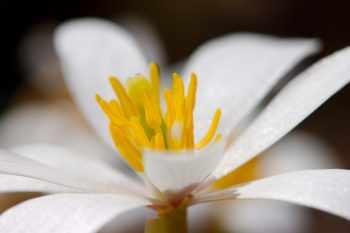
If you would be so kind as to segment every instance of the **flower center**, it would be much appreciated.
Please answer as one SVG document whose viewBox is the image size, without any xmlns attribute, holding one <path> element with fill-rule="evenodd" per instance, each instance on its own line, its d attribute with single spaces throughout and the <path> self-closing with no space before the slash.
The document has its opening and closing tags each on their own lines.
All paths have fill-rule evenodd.
<svg viewBox="0 0 350 233">
<path fill-rule="evenodd" d="M 119 100 L 113 99 L 108 102 L 104 100 L 97 94 L 96 99 L 101 108 L 110 120 L 110 132 L 116 147 L 118 148 L 121 154 L 136 171 L 143 172 L 142 155 L 142 149 L 147 148 L 153 149 L 159 151 L 168 150 L 172 151 L 185 150 L 197 150 L 203 148 L 213 141 L 213 144 L 221 138 L 220 134 L 215 134 L 220 119 L 221 109 L 217 109 L 207 134 L 197 143 L 194 142 L 194 133 L 193 112 L 195 107 L 197 82 L 196 74 L 192 73 L 190 83 L 186 95 L 184 84 L 179 74 L 173 73 L 172 89 L 163 89 L 163 94 L 167 110 L 163 111 L 160 102 L 160 73 L 157 64 L 150 64 L 150 81 L 144 75 L 138 74 L 128 79 L 125 88 L 118 79 L 114 77 L 110 77 L 110 82 Z"/>
</svg>

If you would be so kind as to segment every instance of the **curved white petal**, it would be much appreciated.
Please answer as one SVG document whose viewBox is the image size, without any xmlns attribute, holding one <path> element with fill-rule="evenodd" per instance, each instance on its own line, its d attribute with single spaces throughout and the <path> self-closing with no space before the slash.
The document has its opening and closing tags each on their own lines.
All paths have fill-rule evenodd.
<svg viewBox="0 0 350 233">
<path fill-rule="evenodd" d="M 185 78 L 188 78 L 191 71 L 197 73 L 198 79 L 197 103 L 195 113 L 195 122 L 200 124 L 196 126 L 196 138 L 201 137 L 209 127 L 211 120 L 217 107 L 221 107 L 223 113 L 219 131 L 225 135 L 231 133 L 234 128 L 246 115 L 250 113 L 277 82 L 300 61 L 307 56 L 316 52 L 320 47 L 317 40 L 307 39 L 282 39 L 269 36 L 254 34 L 233 34 L 210 41 L 199 48 L 189 60 L 189 62 L 185 69 Z"/>
<path fill-rule="evenodd" d="M 346 48 L 320 61 L 291 81 L 271 102 L 255 120 L 237 139 L 226 152 L 223 160 L 213 175 L 217 178 L 228 173 L 254 157 L 266 149 L 286 134 L 316 109 L 324 102 L 350 81 L 350 66 L 348 62 L 350 59 L 350 48 Z"/>
<path fill-rule="evenodd" d="M 205 194 L 197 199 L 197 202 L 212 201 L 224 199 L 247 198 L 268 199 L 285 201 L 325 211 L 344 218 L 350 220 L 350 170 L 332 169 L 325 169 L 323 170 L 309 170 L 292 172 L 270 177 L 230 188 L 213 193 Z"/>
<path fill-rule="evenodd" d="M 174 152 L 158 152 L 149 150 L 145 151 L 143 164 L 144 164 L 145 173 L 153 184 L 161 191 L 164 192 L 174 193 L 185 189 L 192 190 L 193 186 L 204 181 L 216 167 L 220 161 L 222 157 L 224 145 L 221 141 L 216 144 L 195 152 L 186 151 Z"/>
<path fill-rule="evenodd" d="M 24 145 L 15 147 L 10 150 L 15 153 L 42 164 L 58 169 L 64 173 L 71 174 L 81 178 L 81 179 L 108 187 L 115 187 L 144 194 L 145 190 L 128 177 L 109 166 L 108 165 L 90 157 L 86 157 L 72 150 L 59 146 L 47 144 L 33 144 L 31 145 Z"/>
<path fill-rule="evenodd" d="M 133 38 L 125 31 L 112 23 L 99 19 L 81 19 L 66 22 L 57 29 L 54 38 L 55 48 L 59 56 L 65 79 L 74 97 L 82 112 L 102 138 L 114 147 L 108 129 L 108 120 L 99 107 L 95 99 L 95 94 L 99 93 L 102 97 L 107 99 L 115 97 L 108 80 L 109 76 L 117 76 L 121 81 L 140 72 L 144 74 L 147 69 L 146 61 Z"/>
<path fill-rule="evenodd" d="M 46 182 L 50 182 L 55 184 L 82 191 L 100 191 L 105 190 L 100 185 L 92 183 L 81 178 L 65 172 L 65 171 L 54 168 L 37 162 L 27 158 L 23 157 L 11 152 L 0 150 L 0 174 L 5 174 L 9 175 L 22 176 L 42 180 Z"/>
<path fill-rule="evenodd" d="M 0 174 L 13 175 L 18 176 L 22 176 L 42 180 L 46 182 L 50 182 L 55 184 L 82 191 L 91 190 L 103 190 L 100 186 L 87 182 L 83 180 L 78 177 L 71 176 L 65 173 L 61 170 L 56 169 L 33 161 L 24 157 L 18 155 L 7 151 L 0 150 Z"/>
<path fill-rule="evenodd" d="M 0 191 L 1 193 L 8 192 L 32 192 L 55 193 L 61 193 L 78 192 L 82 192 L 82 190 L 67 187 L 44 181 L 26 177 L 21 176 L 9 175 L 0 174 Z"/>
<path fill-rule="evenodd" d="M 97 182 L 91 179 L 86 179 L 86 177 L 81 176 L 76 173 L 72 172 L 42 163 L 19 155 L 13 152 L 5 151 L 0 149 L 0 174 L 13 175 L 18 176 L 22 176 L 36 179 L 73 189 L 79 192 L 104 192 L 127 193 L 131 193 L 121 187 L 115 186 L 108 184 L 110 183 Z M 78 166 L 82 166 L 81 164 Z"/>
<path fill-rule="evenodd" d="M 101 194 L 58 194 L 37 198 L 20 204 L 6 211 L 0 218 L 0 228 L 2 232 L 13 233 L 31 233 L 35 232 L 46 233 L 60 233 L 64 232 L 85 233 L 93 233 L 98 231 L 102 226 L 115 217 L 126 211 L 142 206 L 146 206 L 150 203 L 142 199 L 131 198 L 124 196 Z"/>
<path fill-rule="evenodd" d="M 67 101 L 63 101 L 51 103 L 33 101 L 15 107 L 4 113 L 0 119 L 0 147 L 7 148 L 22 144 L 45 143 L 52 143 L 63 146 L 68 147 L 83 153 L 86 156 L 93 156 L 110 163 L 119 167 L 125 166 L 119 156 L 104 143 L 97 136 L 82 120 L 81 116 L 73 105 Z M 35 127 L 39 125 L 41 127 Z"/>
<path fill-rule="evenodd" d="M 259 160 L 259 177 L 265 177 L 298 170 L 320 169 L 341 168 L 341 164 L 336 160 L 337 154 L 326 144 L 318 138 L 309 133 L 296 130 L 296 131 L 290 133 L 262 154 Z"/>
<path fill-rule="evenodd" d="M 307 211 L 302 207 L 285 202 L 262 200 L 236 200 L 232 201 L 221 202 L 215 211 L 217 220 L 223 229 L 228 232 L 260 233 L 299 233 L 308 232 L 308 224 L 311 219 Z"/>
</svg>

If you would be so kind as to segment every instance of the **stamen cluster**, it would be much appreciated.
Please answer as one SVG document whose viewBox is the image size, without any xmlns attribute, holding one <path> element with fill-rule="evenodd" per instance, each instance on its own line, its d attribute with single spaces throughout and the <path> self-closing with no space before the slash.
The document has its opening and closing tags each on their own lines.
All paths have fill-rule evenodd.
<svg viewBox="0 0 350 233">
<path fill-rule="evenodd" d="M 194 142 L 194 135 L 193 114 L 196 100 L 197 78 L 195 73 L 192 73 L 190 82 L 186 96 L 184 84 L 180 76 L 176 73 L 173 74 L 172 89 L 164 88 L 163 93 L 166 106 L 166 111 L 163 112 L 160 102 L 160 74 L 158 66 L 153 63 L 150 66 L 150 80 L 140 74 L 135 75 L 126 81 L 126 89 L 116 77 L 110 77 L 110 82 L 119 100 L 113 99 L 108 102 L 104 100 L 97 94 L 96 98 L 101 108 L 110 120 L 110 132 L 116 146 L 122 155 L 136 171 L 143 172 L 142 155 L 142 149 L 147 148 L 159 151 L 169 150 L 172 151 L 201 149 L 210 143 L 214 137 L 220 118 L 221 110 L 217 109 L 212 121 L 211 126 L 206 135 L 197 143 Z M 217 134 L 214 140 L 214 143 L 220 139 L 221 135 Z"/>
</svg>

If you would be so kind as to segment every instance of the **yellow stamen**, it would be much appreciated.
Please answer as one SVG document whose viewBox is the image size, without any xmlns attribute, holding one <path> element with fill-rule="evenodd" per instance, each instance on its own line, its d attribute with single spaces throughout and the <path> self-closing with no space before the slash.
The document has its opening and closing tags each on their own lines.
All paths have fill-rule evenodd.
<svg viewBox="0 0 350 233">
<path fill-rule="evenodd" d="M 154 99 L 154 103 L 158 106 L 160 106 L 160 73 L 158 65 L 154 63 L 153 62 L 150 66 L 150 75 L 152 87 L 152 98 Z"/>
<path fill-rule="evenodd" d="M 191 79 L 188 90 L 186 100 L 186 107 L 192 110 L 192 112 L 195 106 L 196 96 L 197 82 L 197 78 L 195 73 L 192 73 L 191 75 Z"/>
<path fill-rule="evenodd" d="M 184 86 L 183 82 L 181 78 L 178 74 L 174 73 L 173 76 L 173 87 L 174 105 L 176 113 L 176 119 L 177 121 L 181 121 L 183 120 L 184 112 L 184 105 L 185 101 L 184 94 Z"/>
<path fill-rule="evenodd" d="M 128 122 L 123 119 L 123 118 L 119 116 L 114 114 L 109 107 L 108 103 L 102 99 L 99 95 L 96 95 L 96 99 L 99 104 L 101 108 L 104 112 L 109 118 L 113 124 L 121 126 L 122 125 L 128 125 Z"/>
<path fill-rule="evenodd" d="M 147 122 L 150 127 L 154 129 L 159 129 L 161 124 L 161 118 L 160 114 L 158 110 L 159 110 L 158 106 L 155 105 L 151 97 L 147 91 L 145 90 L 147 89 L 142 89 L 141 92 L 142 101 L 145 109 L 146 117 Z"/>
<path fill-rule="evenodd" d="M 220 119 L 221 114 L 221 110 L 219 107 L 216 112 L 212 121 L 211 127 L 210 128 L 205 137 L 195 146 L 197 148 L 195 149 L 200 149 L 204 147 L 210 142 L 213 137 L 215 133 Z"/>
<path fill-rule="evenodd" d="M 174 122 L 176 116 L 174 103 L 172 94 L 170 90 L 165 88 L 164 91 L 164 96 L 167 108 L 166 119 L 167 124 L 168 128 L 171 128 Z"/>
<path fill-rule="evenodd" d="M 137 115 L 137 110 L 135 105 L 130 99 L 126 91 L 123 86 L 118 79 L 114 77 L 110 77 L 110 82 L 121 103 L 121 107 L 122 106 L 125 113 L 128 118 L 132 117 Z"/>
<path fill-rule="evenodd" d="M 142 154 L 141 153 L 127 138 L 123 137 L 120 133 L 116 127 L 110 126 L 110 131 L 114 142 L 121 154 L 128 163 L 136 170 L 140 172 L 143 172 L 142 158 Z"/>
<path fill-rule="evenodd" d="M 109 108 L 113 114 L 123 117 L 125 120 L 125 112 L 124 114 L 123 110 L 119 104 L 116 100 L 111 100 L 109 103 Z"/>
<path fill-rule="evenodd" d="M 163 135 L 161 133 L 157 133 L 155 137 L 155 149 L 158 150 L 164 150 L 165 147 Z"/>
<path fill-rule="evenodd" d="M 166 106 L 166 112 L 163 112 L 160 103 L 160 73 L 157 64 L 150 64 L 150 80 L 141 74 L 137 74 L 126 81 L 126 90 L 117 78 L 111 77 L 110 82 L 118 98 L 107 101 L 103 100 L 99 95 L 96 95 L 96 99 L 101 108 L 110 121 L 110 132 L 115 145 L 119 150 L 121 154 L 136 171 L 143 172 L 142 155 L 142 149 L 147 148 L 161 151 L 168 150 L 172 151 L 183 150 L 194 150 L 201 149 L 210 143 L 214 144 L 221 139 L 221 134 L 216 134 L 221 112 L 218 108 L 213 118 L 211 126 L 209 130 L 202 140 L 195 144 L 194 139 L 194 129 L 193 114 L 196 102 L 197 80 L 196 74 L 192 72 L 190 83 L 186 95 L 183 79 L 176 73 L 173 74 L 173 80 L 172 89 L 163 89 L 163 94 Z"/>
<path fill-rule="evenodd" d="M 171 138 L 170 141 L 170 150 L 179 150 L 181 149 L 181 145 L 178 139 L 176 138 Z"/>
<path fill-rule="evenodd" d="M 137 144 L 141 147 L 150 147 L 150 143 L 146 134 L 138 119 L 134 117 L 132 117 L 130 121 L 130 125 L 132 133 Z"/>
<path fill-rule="evenodd" d="M 182 133 L 182 147 L 188 149 L 193 149 L 194 145 L 193 125 L 193 111 L 187 108 L 186 111 L 184 122 L 184 125 Z"/>
</svg>

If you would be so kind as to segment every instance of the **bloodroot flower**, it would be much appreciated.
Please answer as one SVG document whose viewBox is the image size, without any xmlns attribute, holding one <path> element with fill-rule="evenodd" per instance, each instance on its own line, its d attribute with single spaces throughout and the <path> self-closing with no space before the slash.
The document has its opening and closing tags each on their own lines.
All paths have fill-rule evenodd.
<svg viewBox="0 0 350 233">
<path fill-rule="evenodd" d="M 252 34 L 238 34 L 225 36 L 206 43 L 190 57 L 182 72 L 173 74 L 172 84 L 163 89 L 160 71 L 156 63 L 149 63 L 131 36 L 121 28 L 106 21 L 95 19 L 85 19 L 68 22 L 59 27 L 55 35 L 55 44 L 68 85 L 79 107 L 96 131 L 130 166 L 138 175 L 138 181 L 119 172 L 103 162 L 79 155 L 67 149 L 51 145 L 28 145 L 0 151 L 0 189 L 4 192 L 33 191 L 53 194 L 27 201 L 8 210 L 0 218 L 0 229 L 4 232 L 72 232 L 77 233 L 96 232 L 105 224 L 126 211 L 139 207 L 151 208 L 158 216 L 148 219 L 145 232 L 187 232 L 186 213 L 189 206 L 201 203 L 227 199 L 270 199 L 286 201 L 326 211 L 350 220 L 350 170 L 309 170 L 286 173 L 223 189 L 214 184 L 227 178 L 230 173 L 268 148 L 291 130 L 326 100 L 350 81 L 350 48 L 344 49 L 320 61 L 290 81 L 249 124 L 244 124 L 275 85 L 290 69 L 305 57 L 318 51 L 318 41 L 302 39 L 284 39 Z"/>
</svg>

